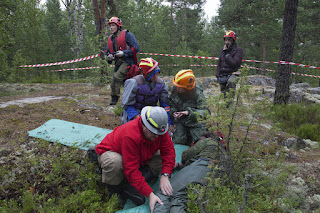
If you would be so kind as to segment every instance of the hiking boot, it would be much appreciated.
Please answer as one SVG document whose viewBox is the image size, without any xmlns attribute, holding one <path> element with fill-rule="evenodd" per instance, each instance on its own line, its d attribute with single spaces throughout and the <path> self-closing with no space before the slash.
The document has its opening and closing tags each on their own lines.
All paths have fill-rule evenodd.
<svg viewBox="0 0 320 213">
<path fill-rule="evenodd" d="M 122 183 L 118 185 L 112 185 L 106 184 L 107 189 L 108 191 L 108 195 L 110 199 L 113 195 L 117 195 L 118 197 L 118 201 L 120 206 L 123 207 L 125 205 L 127 198 L 126 198 L 122 195 L 123 185 Z"/>
<path fill-rule="evenodd" d="M 110 105 L 116 105 L 117 101 L 118 103 L 119 96 L 112 96 L 111 95 L 112 99 L 110 103 Z"/>
<path fill-rule="evenodd" d="M 98 156 L 95 150 L 95 147 L 89 147 L 89 150 L 88 148 L 87 153 L 88 157 L 94 164 L 99 165 L 98 158 Z"/>
<path fill-rule="evenodd" d="M 138 192 L 134 187 L 129 184 L 127 184 L 124 188 L 121 194 L 125 199 L 130 199 L 135 205 L 139 206 L 144 204 L 145 202 L 145 197 Z"/>
<path fill-rule="evenodd" d="M 96 152 L 95 151 L 95 147 L 89 147 L 89 149 L 87 151 L 88 158 L 97 166 L 95 169 L 96 172 L 100 175 L 102 174 L 102 170 L 99 164 L 98 160 L 98 156 Z"/>
</svg>

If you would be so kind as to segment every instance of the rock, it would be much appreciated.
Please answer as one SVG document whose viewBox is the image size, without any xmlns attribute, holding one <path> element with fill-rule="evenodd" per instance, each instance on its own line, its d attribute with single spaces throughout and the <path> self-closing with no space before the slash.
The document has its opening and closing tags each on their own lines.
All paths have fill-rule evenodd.
<svg viewBox="0 0 320 213">
<path fill-rule="evenodd" d="M 308 92 L 311 94 L 316 94 L 320 95 L 320 87 L 316 87 L 318 88 L 308 88 Z"/>
<path fill-rule="evenodd" d="M 292 103 L 300 103 L 304 100 L 303 96 L 304 98 L 304 91 L 300 90 L 302 89 L 297 89 L 293 88 L 295 89 L 290 89 L 290 95 L 289 102 Z"/>
<path fill-rule="evenodd" d="M 270 86 L 275 87 L 275 81 L 276 83 L 275 79 L 274 79 L 270 77 L 264 76 L 260 76 L 257 75 L 253 76 L 249 76 L 248 79 L 248 84 L 253 85 Z"/>
<path fill-rule="evenodd" d="M 319 142 L 315 141 L 311 141 L 310 139 L 304 139 L 305 144 L 312 149 L 316 149 L 319 148 Z"/>
<path fill-rule="evenodd" d="M 305 89 L 310 87 L 311 86 L 307 83 L 300 83 L 296 84 L 292 84 L 290 87 L 290 89 L 300 88 L 304 88 Z"/>
</svg>

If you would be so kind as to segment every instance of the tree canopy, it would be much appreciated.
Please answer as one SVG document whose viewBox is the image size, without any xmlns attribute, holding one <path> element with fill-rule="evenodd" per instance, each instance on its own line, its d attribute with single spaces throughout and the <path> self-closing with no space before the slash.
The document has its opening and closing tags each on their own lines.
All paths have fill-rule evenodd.
<svg viewBox="0 0 320 213">
<path fill-rule="evenodd" d="M 278 61 L 280 49 L 285 0 L 265 0 L 261 1 L 251 0 L 221 0 L 219 14 L 210 20 L 205 19 L 204 8 L 205 0 L 125 0 L 121 1 L 105 1 L 105 19 L 115 16 L 121 17 L 124 28 L 133 33 L 138 41 L 141 52 L 208 56 L 218 57 L 223 44 L 222 38 L 225 32 L 230 29 L 236 32 L 238 37 L 237 44 L 244 49 L 245 55 L 244 59 L 254 59 L 262 61 Z M 25 1 L 11 1 L 5 0 L 0 3 L 0 15 L 1 21 L 0 26 L 0 82 L 30 81 L 41 76 L 46 76 L 45 71 L 65 68 L 91 66 L 95 65 L 94 60 L 61 66 L 38 68 L 19 68 L 18 65 L 65 61 L 95 54 L 99 52 L 99 39 L 96 33 L 93 2 L 97 2 L 101 10 L 101 1 L 81 0 L 66 0 L 60 5 L 58 0 L 47 0 L 44 5 L 40 5 L 40 1 L 35 0 Z M 300 0 L 298 8 L 296 34 L 293 57 L 292 61 L 303 64 L 318 66 L 320 61 L 319 40 L 320 2 L 311 0 Z M 207 60 L 157 56 L 153 56 L 162 66 L 164 71 L 174 71 L 185 68 L 192 64 L 216 64 L 216 60 Z M 96 75 L 96 73 L 89 70 L 60 73 L 59 77 L 63 79 L 84 77 Z M 313 69 L 303 69 L 299 67 L 292 67 L 295 72 L 320 75 Z M 195 69 L 196 73 L 213 73 L 214 67 L 200 67 Z M 278 69 L 275 65 L 252 64 L 248 63 L 249 66 L 256 66 L 269 69 Z M 178 64 L 180 67 L 168 67 L 167 64 Z M 291 77 L 296 81 L 302 81 L 302 77 Z M 104 33 L 109 36 L 108 26 Z M 140 54 L 140 58 L 145 56 Z"/>
</svg>

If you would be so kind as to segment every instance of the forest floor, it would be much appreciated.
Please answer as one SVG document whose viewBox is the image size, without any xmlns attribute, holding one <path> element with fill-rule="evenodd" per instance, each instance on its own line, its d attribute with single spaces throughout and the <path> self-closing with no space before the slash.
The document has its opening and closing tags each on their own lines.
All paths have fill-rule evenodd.
<svg viewBox="0 0 320 213">
<path fill-rule="evenodd" d="M 27 132 L 40 126 L 51 119 L 58 119 L 109 129 L 113 129 L 121 123 L 121 117 L 115 114 L 114 107 L 109 107 L 110 99 L 110 89 L 109 85 L 99 87 L 91 84 L 79 83 L 73 83 L 69 84 L 0 84 L 0 154 L 0 165 L 4 166 L 11 163 L 14 159 L 21 158 L 21 149 L 32 140 L 28 136 Z M 319 149 L 310 149 L 308 146 L 306 149 L 297 151 L 291 150 L 290 155 L 295 157 L 286 159 L 286 163 L 296 166 L 297 170 L 292 176 L 293 179 L 299 177 L 303 179 L 302 189 L 306 190 L 305 198 L 311 200 L 310 209 L 316 209 L 320 207 L 320 154 Z M 219 89 L 218 84 L 211 83 L 205 90 L 205 94 L 215 95 L 219 93 Z M 252 131 L 250 136 L 253 140 L 258 139 L 264 131 L 267 132 L 267 128 L 262 126 L 258 131 Z M 1 198 L 15 198 L 13 192 L 0 190 Z M 266 125 L 274 125 L 266 120 Z M 0 180 L 5 180 L 1 174 Z M 294 181 L 290 183 L 295 185 Z M 85 151 L 81 154 L 85 155 Z M 309 179 L 313 177 L 316 179 Z"/>
</svg>

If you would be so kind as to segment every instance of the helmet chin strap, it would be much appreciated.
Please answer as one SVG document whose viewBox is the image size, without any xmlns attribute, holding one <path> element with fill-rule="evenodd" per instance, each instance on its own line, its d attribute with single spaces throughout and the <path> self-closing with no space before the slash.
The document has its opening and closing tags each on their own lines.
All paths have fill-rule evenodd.
<svg viewBox="0 0 320 213">
<path fill-rule="evenodd" d="M 116 35 L 120 29 L 120 28 L 117 24 L 117 30 L 114 34 L 113 32 L 113 35 Z"/>
</svg>

